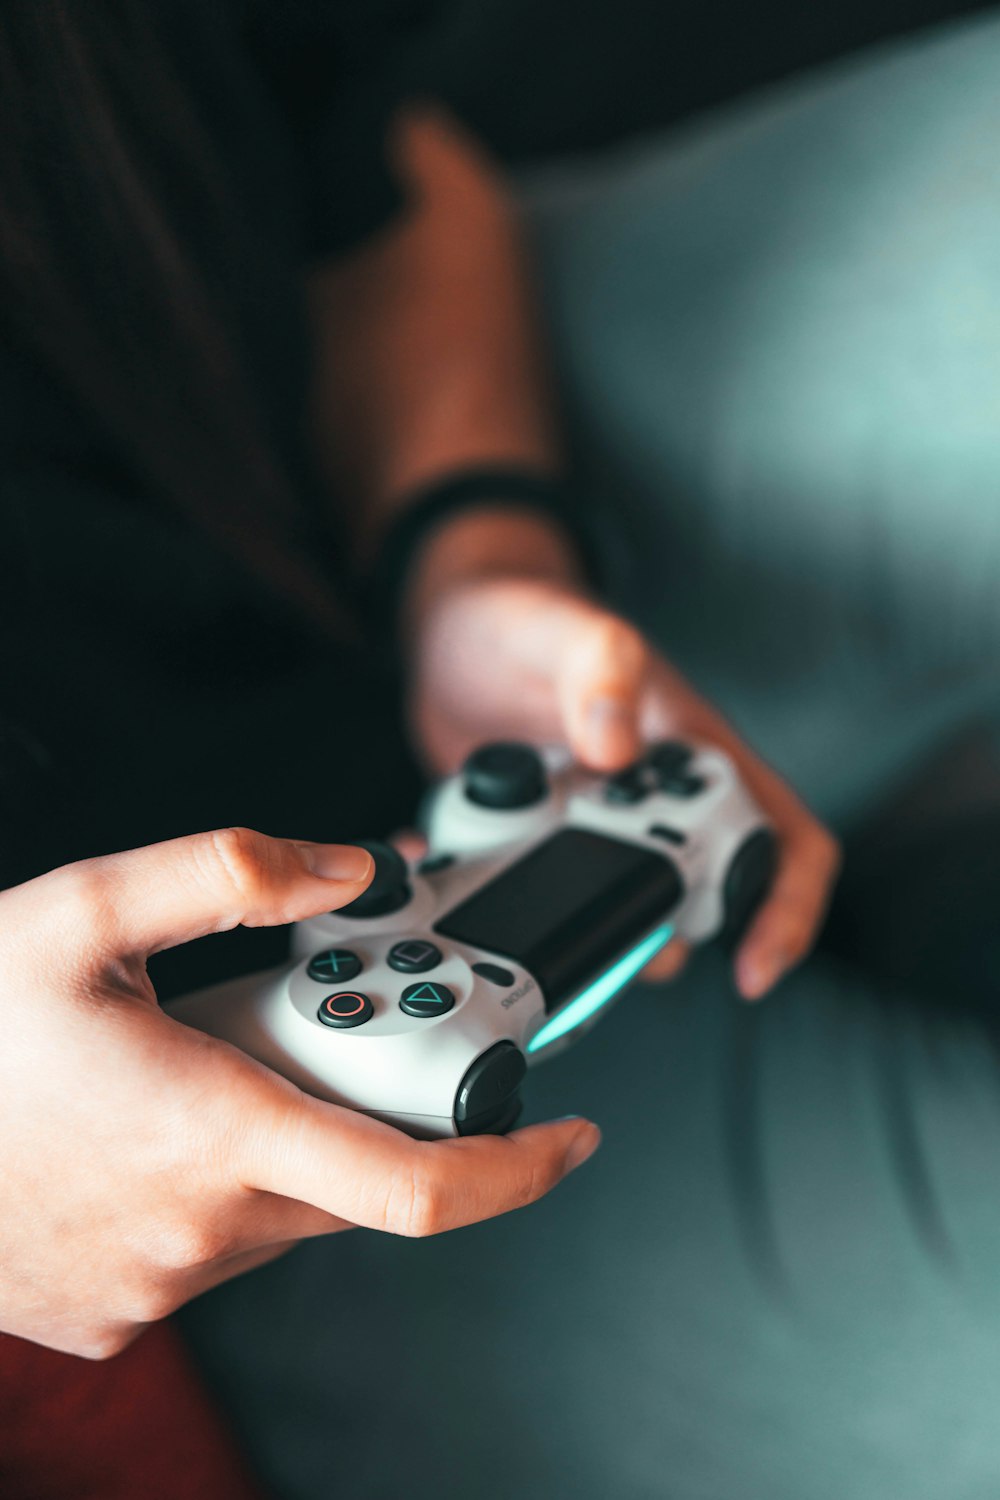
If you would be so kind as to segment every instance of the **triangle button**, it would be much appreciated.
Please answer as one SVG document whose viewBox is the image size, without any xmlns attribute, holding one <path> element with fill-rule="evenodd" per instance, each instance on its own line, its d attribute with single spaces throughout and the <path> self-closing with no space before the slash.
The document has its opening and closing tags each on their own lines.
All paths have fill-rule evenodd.
<svg viewBox="0 0 1000 1500">
<path fill-rule="evenodd" d="M 406 1013 L 417 1018 L 431 1018 L 445 1014 L 454 1007 L 455 999 L 453 991 L 443 984 L 432 981 L 424 981 L 407 986 L 402 993 L 400 1000 L 400 1008 Z"/>
</svg>

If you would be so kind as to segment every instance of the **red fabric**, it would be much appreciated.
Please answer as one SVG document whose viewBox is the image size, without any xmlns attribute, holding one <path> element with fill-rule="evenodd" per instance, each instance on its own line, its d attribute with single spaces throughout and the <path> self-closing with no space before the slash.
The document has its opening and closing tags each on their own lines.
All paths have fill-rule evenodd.
<svg viewBox="0 0 1000 1500">
<path fill-rule="evenodd" d="M 263 1500 L 204 1391 L 173 1326 L 165 1323 L 150 1328 L 138 1341 L 110 1361 L 94 1362 L 59 1353 L 0 1334 L 0 1494 L 4 1500 L 202 1500 Z"/>
</svg>

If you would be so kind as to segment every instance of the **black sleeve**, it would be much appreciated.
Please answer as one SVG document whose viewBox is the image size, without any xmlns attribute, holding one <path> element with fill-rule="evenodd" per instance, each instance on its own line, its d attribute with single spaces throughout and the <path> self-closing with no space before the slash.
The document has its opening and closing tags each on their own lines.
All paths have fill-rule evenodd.
<svg viewBox="0 0 1000 1500">
<path fill-rule="evenodd" d="M 262 70 L 294 139 L 304 168 L 308 251 L 318 259 L 345 253 L 387 222 L 403 205 L 403 193 L 386 157 L 386 136 L 389 118 L 406 93 L 406 68 L 402 61 L 412 29 L 422 21 L 426 0 L 321 0 L 252 0 L 250 36 Z"/>
</svg>

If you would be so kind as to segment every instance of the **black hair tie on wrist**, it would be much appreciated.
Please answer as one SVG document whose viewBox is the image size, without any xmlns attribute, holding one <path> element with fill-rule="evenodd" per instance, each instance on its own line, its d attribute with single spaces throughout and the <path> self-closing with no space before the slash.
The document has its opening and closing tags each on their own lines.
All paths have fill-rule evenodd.
<svg viewBox="0 0 1000 1500">
<path fill-rule="evenodd" d="M 559 478 L 526 467 L 486 466 L 457 472 L 417 492 L 393 517 L 382 539 L 379 555 L 371 576 L 368 593 L 369 615 L 386 644 L 395 643 L 400 604 L 410 567 L 424 540 L 440 523 L 464 511 L 491 506 L 525 508 L 557 522 L 575 546 L 584 574 L 592 583 L 598 581 L 594 547 L 577 505 L 572 503 L 568 487 Z"/>
</svg>

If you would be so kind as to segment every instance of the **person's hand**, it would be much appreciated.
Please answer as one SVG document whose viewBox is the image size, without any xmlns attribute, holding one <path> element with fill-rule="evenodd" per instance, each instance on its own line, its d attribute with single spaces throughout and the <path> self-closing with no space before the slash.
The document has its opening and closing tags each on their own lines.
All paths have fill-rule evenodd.
<svg viewBox="0 0 1000 1500">
<path fill-rule="evenodd" d="M 453 771 L 478 744 L 497 738 L 518 738 L 537 743 L 566 743 L 580 762 L 598 771 L 613 772 L 637 758 L 645 741 L 665 737 L 702 739 L 729 753 L 749 790 L 775 828 L 781 851 L 773 889 L 741 942 L 735 958 L 735 982 L 745 999 L 758 999 L 807 954 L 822 921 L 839 866 L 839 846 L 779 776 L 749 749 L 731 727 L 630 624 L 593 601 L 570 580 L 497 573 L 463 578 L 446 569 L 441 577 L 426 569 L 408 616 L 408 640 L 412 670 L 411 712 L 417 739 L 436 773 Z M 685 946 L 675 939 L 650 966 L 643 977 L 663 980 L 677 974 L 687 958 Z"/>
<path fill-rule="evenodd" d="M 0 1330 L 90 1358 L 115 1354 L 141 1330 L 201 1291 L 269 1259 L 300 1238 L 360 1225 L 405 1235 L 427 1235 L 505 1212 L 538 1199 L 592 1152 L 600 1140 L 595 1126 L 577 1119 L 526 1128 L 509 1136 L 418 1142 L 364 1115 L 313 1099 L 235 1049 L 172 1020 L 158 1007 L 145 967 L 148 954 L 240 923 L 264 926 L 304 919 L 353 900 L 372 878 L 372 857 L 358 848 L 271 839 L 245 830 L 228 829 L 68 866 L 0 894 L 0 1176 Z"/>
</svg>

